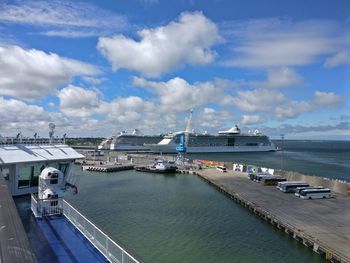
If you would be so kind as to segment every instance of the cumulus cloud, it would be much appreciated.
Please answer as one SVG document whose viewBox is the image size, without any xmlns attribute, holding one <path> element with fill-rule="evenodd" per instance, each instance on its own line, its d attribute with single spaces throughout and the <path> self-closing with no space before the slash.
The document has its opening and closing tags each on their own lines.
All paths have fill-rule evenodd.
<svg viewBox="0 0 350 263">
<path fill-rule="evenodd" d="M 100 93 L 96 90 L 89 90 L 79 87 L 72 85 L 70 85 L 59 91 L 58 96 L 60 100 L 60 108 L 62 112 L 68 116 L 83 117 L 87 117 L 95 113 L 100 106 Z"/>
<path fill-rule="evenodd" d="M 218 129 L 224 127 L 227 122 L 228 122 L 233 126 L 232 122 L 234 117 L 232 113 L 228 111 L 222 110 L 216 110 L 212 108 L 204 107 L 198 114 L 196 121 L 196 127 L 206 129 Z"/>
<path fill-rule="evenodd" d="M 241 123 L 245 124 L 246 125 L 256 124 L 261 123 L 265 121 L 261 116 L 257 115 L 242 115 L 241 118 Z"/>
<path fill-rule="evenodd" d="M 303 84 L 303 80 L 293 69 L 286 67 L 281 67 L 279 68 L 272 68 L 267 70 L 267 78 L 265 81 L 258 83 L 255 84 L 255 86 L 266 88 L 278 88 L 291 87 L 295 87 L 302 86 Z"/>
<path fill-rule="evenodd" d="M 113 70 L 124 68 L 140 72 L 145 76 L 154 77 L 173 70 L 186 64 L 195 65 L 202 65 L 210 63 L 214 60 L 215 54 L 210 48 L 221 39 L 215 24 L 207 18 L 200 12 L 182 13 L 178 21 L 174 21 L 165 26 L 149 29 L 143 29 L 137 33 L 140 38 L 139 41 L 129 38 L 123 35 L 119 35 L 112 37 L 100 37 L 97 46 L 98 50 L 111 62 Z"/>
<path fill-rule="evenodd" d="M 204 105 L 211 102 L 220 102 L 223 95 L 221 88 L 217 88 L 213 82 L 202 82 L 191 84 L 183 79 L 178 77 L 171 79 L 167 82 L 163 82 L 149 81 L 143 78 L 135 77 L 133 81 L 134 85 L 140 87 L 147 88 L 158 96 L 160 105 L 164 110 L 169 110 L 178 112 L 182 112 L 190 109 Z"/>
<path fill-rule="evenodd" d="M 263 19 L 261 20 L 253 20 L 241 23 L 231 24 L 226 23 L 225 27 L 226 33 L 223 34 L 232 41 L 233 45 L 234 58 L 224 61 L 223 64 L 228 66 L 243 67 L 261 67 L 282 66 L 303 65 L 315 63 L 320 56 L 333 53 L 346 44 L 341 31 L 335 23 L 328 21 L 314 20 L 297 22 L 285 21 L 278 19 Z"/>
<path fill-rule="evenodd" d="M 278 91 L 266 89 L 253 89 L 255 90 L 237 91 L 237 96 L 227 101 L 228 104 L 232 104 L 236 106 L 241 110 L 247 112 L 267 112 L 272 111 L 274 107 L 284 101 L 285 99 L 284 95 Z"/>
<path fill-rule="evenodd" d="M 324 64 L 325 67 L 330 68 L 345 64 L 350 64 L 350 54 L 346 51 L 343 51 L 336 53 L 334 56 L 327 58 Z"/>
<path fill-rule="evenodd" d="M 101 34 L 119 31 L 127 26 L 127 21 L 125 17 L 121 16 L 100 8 L 91 4 L 80 2 L 73 2 L 52 0 L 54 1 L 18 1 L 11 3 L 6 3 L 6 1 L 0 4 L 0 21 L 8 23 L 23 24 L 27 24 L 41 28 L 46 28 L 48 29 L 40 33 L 49 36 L 72 37 L 74 38 L 79 37 L 100 36 Z"/>
<path fill-rule="evenodd" d="M 46 135 L 46 138 L 48 134 L 43 134 L 42 131 L 48 131 L 48 122 L 54 122 L 60 125 L 67 124 L 67 121 L 63 115 L 59 113 L 55 112 L 46 112 L 42 107 L 35 105 L 28 104 L 19 100 L 13 99 L 5 99 L 4 97 L 0 97 L 0 119 L 3 121 L 0 128 L 0 132 L 5 135 L 15 136 L 17 132 L 21 132 L 25 133 L 29 131 L 34 133 L 35 132 L 40 132 L 40 135 Z"/>
<path fill-rule="evenodd" d="M 89 64 L 78 61 L 73 59 L 65 58 L 53 53 L 46 53 L 42 51 L 34 49 L 24 49 L 18 46 L 0 46 L 0 95 L 7 95 L 19 98 L 28 99 L 34 99 L 43 97 L 48 94 L 54 92 L 58 86 L 66 84 L 75 76 L 84 75 L 91 75 L 98 74 L 99 70 L 95 67 Z"/>
<path fill-rule="evenodd" d="M 316 91 L 312 100 L 308 101 L 294 101 L 286 102 L 277 106 L 274 111 L 275 116 L 280 119 L 294 118 L 303 113 L 309 112 L 313 111 L 317 109 L 321 109 L 331 107 L 337 107 L 343 103 L 343 99 L 339 96 L 330 91 L 329 93 L 325 92 Z"/>
</svg>

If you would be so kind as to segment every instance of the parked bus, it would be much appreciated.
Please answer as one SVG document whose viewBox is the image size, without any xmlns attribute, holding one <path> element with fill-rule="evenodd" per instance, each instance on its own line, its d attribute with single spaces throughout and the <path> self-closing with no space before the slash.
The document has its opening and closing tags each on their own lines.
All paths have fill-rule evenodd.
<svg viewBox="0 0 350 263">
<path fill-rule="evenodd" d="M 266 186 L 270 186 L 274 185 L 274 186 L 278 184 L 279 182 L 283 182 L 287 179 L 281 176 L 266 176 L 268 177 L 264 177 L 261 179 L 261 183 Z"/>
<path fill-rule="evenodd" d="M 305 199 L 319 199 L 332 198 L 333 196 L 330 189 L 326 188 L 322 189 L 306 189 L 301 191 L 300 194 L 300 198 Z"/>
<path fill-rule="evenodd" d="M 282 191 L 286 193 L 294 193 L 297 187 L 308 187 L 309 185 L 309 184 L 303 181 L 288 181 L 284 182 L 280 182 L 277 184 L 277 188 Z"/>
<path fill-rule="evenodd" d="M 222 172 L 226 172 L 226 167 L 224 166 L 217 166 L 216 168 L 217 170 Z"/>
<path fill-rule="evenodd" d="M 325 187 L 321 186 L 311 186 L 307 187 L 297 187 L 295 191 L 295 195 L 299 197 L 301 192 L 301 191 L 305 190 L 314 189 L 325 189 Z"/>
</svg>

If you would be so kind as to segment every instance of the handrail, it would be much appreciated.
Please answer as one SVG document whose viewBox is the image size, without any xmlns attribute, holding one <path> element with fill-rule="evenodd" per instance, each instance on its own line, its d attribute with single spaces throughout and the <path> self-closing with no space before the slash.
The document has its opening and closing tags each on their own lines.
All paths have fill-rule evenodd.
<svg viewBox="0 0 350 263">
<path fill-rule="evenodd" d="M 31 145 L 35 145 L 50 144 L 50 139 L 48 138 L 36 138 L 38 139 L 32 138 L 0 138 L 0 145 L 14 145 L 18 144 Z M 60 138 L 55 138 L 52 140 L 52 144 L 64 144 L 65 140 Z"/>
<path fill-rule="evenodd" d="M 125 262 L 142 263 L 129 253 L 123 248 L 114 241 L 106 234 L 101 230 L 93 223 L 83 215 L 76 209 L 65 200 L 63 200 L 63 213 L 66 218 L 93 244 L 107 259 L 113 262 L 117 261 L 123 263 Z M 83 222 L 81 222 L 85 225 L 82 225 L 78 222 L 72 216 L 67 210 L 69 210 L 64 207 L 67 206 L 71 212 L 72 211 L 77 214 L 91 226 L 94 228 L 94 234 L 96 230 L 102 234 L 106 239 L 106 243 L 105 241 L 106 246 L 97 241 L 101 245 L 103 250 L 98 246 L 94 243 L 95 237 L 86 234 L 91 234 L 86 229 L 87 225 Z M 112 254 L 108 247 L 108 242 L 109 242 L 118 248 L 121 252 L 121 256 L 120 260 L 117 259 L 117 255 Z M 88 233 L 83 232 L 85 231 Z M 80 228 L 83 227 L 83 229 Z"/>
</svg>

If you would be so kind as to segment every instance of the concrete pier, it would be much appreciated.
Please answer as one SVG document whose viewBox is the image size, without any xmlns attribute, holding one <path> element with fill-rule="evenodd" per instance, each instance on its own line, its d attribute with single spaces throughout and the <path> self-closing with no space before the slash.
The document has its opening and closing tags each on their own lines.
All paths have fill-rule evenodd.
<svg viewBox="0 0 350 263">
<path fill-rule="evenodd" d="M 119 171 L 130 170 L 134 169 L 134 165 L 112 165 L 106 164 L 108 165 L 82 165 L 82 170 L 86 171 L 105 172 L 115 172 Z"/>
<path fill-rule="evenodd" d="M 205 169 L 196 171 L 196 174 L 240 204 L 300 242 L 322 256 L 326 259 L 332 262 L 350 262 L 350 197 L 342 194 L 337 194 L 336 198 L 330 199 L 306 200 L 301 199 L 292 194 L 287 194 L 278 190 L 273 186 L 265 186 L 259 183 L 253 182 L 248 179 L 245 173 L 235 172 L 231 171 L 223 173 L 214 169 Z"/>
</svg>

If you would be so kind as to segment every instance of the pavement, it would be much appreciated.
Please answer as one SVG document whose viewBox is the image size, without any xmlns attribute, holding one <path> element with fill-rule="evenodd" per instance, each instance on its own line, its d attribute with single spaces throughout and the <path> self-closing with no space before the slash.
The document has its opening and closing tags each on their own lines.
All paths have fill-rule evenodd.
<svg viewBox="0 0 350 263">
<path fill-rule="evenodd" d="M 281 221 L 286 222 L 304 234 L 312 237 L 319 244 L 323 244 L 332 251 L 340 254 L 350 261 L 350 197 L 345 195 L 337 194 L 335 198 L 329 199 L 319 199 L 307 200 L 301 199 L 292 194 L 283 193 L 274 186 L 266 186 L 252 181 L 247 178 L 246 174 L 231 171 L 223 173 L 214 169 L 204 169 L 199 171 L 200 176 L 225 189 L 225 191 L 239 196 L 245 200 L 253 203 L 273 215 Z"/>
</svg>

